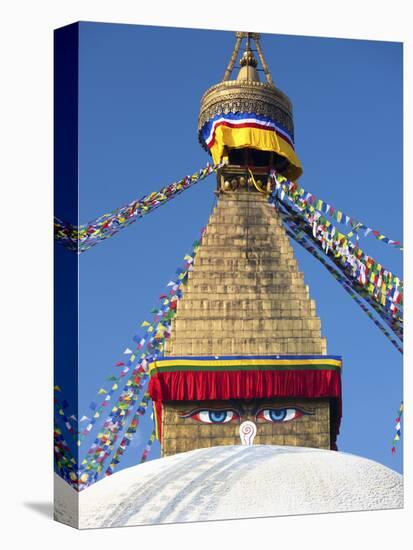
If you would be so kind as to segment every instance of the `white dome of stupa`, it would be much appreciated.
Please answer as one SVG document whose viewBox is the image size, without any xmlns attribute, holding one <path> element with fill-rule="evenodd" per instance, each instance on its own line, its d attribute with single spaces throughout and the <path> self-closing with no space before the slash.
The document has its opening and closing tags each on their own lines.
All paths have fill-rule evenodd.
<svg viewBox="0 0 413 550">
<path fill-rule="evenodd" d="M 312 448 L 262 445 L 247 446 L 223 446 L 196 450 L 152 461 L 123 470 L 82 491 L 79 495 L 79 528 L 88 528 L 258 517 L 331 512 L 402 508 L 403 504 L 403 479 L 400 474 L 376 462 L 350 454 Z M 76 492 L 56 475 L 56 519 L 76 526 Z"/>
</svg>

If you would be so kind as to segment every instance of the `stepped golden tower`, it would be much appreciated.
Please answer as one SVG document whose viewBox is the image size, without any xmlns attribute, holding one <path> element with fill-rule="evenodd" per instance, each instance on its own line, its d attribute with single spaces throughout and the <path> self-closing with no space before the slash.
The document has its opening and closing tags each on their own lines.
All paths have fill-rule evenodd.
<svg viewBox="0 0 413 550">
<path fill-rule="evenodd" d="M 335 449 L 341 413 L 341 359 L 327 354 L 326 339 L 322 337 L 320 321 L 278 213 L 267 201 L 271 186 L 270 171 L 275 171 L 295 182 L 303 170 L 294 148 L 294 133 L 291 101 L 274 84 L 262 52 L 258 33 L 236 33 L 236 44 L 222 81 L 206 91 L 202 98 L 199 119 L 199 141 L 220 167 L 217 173 L 217 204 L 210 218 L 181 299 L 178 304 L 170 338 L 166 344 L 164 358 L 152 364 L 150 390 L 154 403 L 163 456 L 199 448 L 220 445 L 259 444 L 288 445 Z M 237 78 L 230 80 L 243 40 L 246 44 Z M 266 81 L 261 82 L 254 50 L 258 55 Z"/>
</svg>

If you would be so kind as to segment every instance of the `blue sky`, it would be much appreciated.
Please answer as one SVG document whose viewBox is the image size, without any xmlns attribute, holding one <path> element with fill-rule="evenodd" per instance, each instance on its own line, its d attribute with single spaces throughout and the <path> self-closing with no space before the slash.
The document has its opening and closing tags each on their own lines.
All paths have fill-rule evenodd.
<svg viewBox="0 0 413 550">
<path fill-rule="evenodd" d="M 210 86 L 221 80 L 234 44 L 233 32 L 104 24 L 82 23 L 80 29 L 80 107 L 79 152 L 80 220 L 82 224 L 197 170 L 210 159 L 197 142 L 197 119 L 201 95 Z M 402 239 L 402 45 L 398 43 L 272 35 L 262 35 L 261 44 L 275 84 L 291 98 L 294 108 L 296 149 L 304 169 L 301 185 L 326 201 L 393 239 Z M 80 327 L 79 408 L 84 412 L 107 377 L 114 373 L 113 364 L 118 360 L 142 320 L 150 318 L 150 311 L 206 222 L 213 207 L 215 181 L 213 176 L 107 241 L 80 255 Z M 329 353 L 343 355 L 343 417 L 338 444 L 340 450 L 371 458 L 401 472 L 402 468 L 402 443 L 393 457 L 390 451 L 394 434 L 394 419 L 402 397 L 402 356 L 317 261 L 294 245 L 300 267 L 316 303 Z M 361 247 L 391 270 L 402 276 L 402 253 L 369 237 L 361 239 Z M 148 420 L 121 463 L 123 467 L 137 463 L 150 432 Z M 159 447 L 155 446 L 152 457 L 159 456 Z"/>
</svg>

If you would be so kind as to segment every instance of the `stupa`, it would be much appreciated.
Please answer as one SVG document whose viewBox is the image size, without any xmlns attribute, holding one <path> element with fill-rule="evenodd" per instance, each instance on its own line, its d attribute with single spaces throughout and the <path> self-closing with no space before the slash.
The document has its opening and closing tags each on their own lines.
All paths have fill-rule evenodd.
<svg viewBox="0 0 413 550">
<path fill-rule="evenodd" d="M 261 49 L 259 33 L 237 32 L 235 47 L 222 81 L 206 91 L 202 98 L 199 119 L 199 141 L 217 164 L 223 164 L 217 173 L 217 204 L 210 218 L 174 320 L 163 358 L 150 365 L 150 393 L 155 406 L 157 429 L 163 456 L 212 446 L 250 444 L 279 445 L 335 449 L 341 414 L 341 357 L 327 355 L 326 339 L 321 335 L 321 323 L 280 218 L 267 199 L 271 186 L 270 171 L 275 171 L 294 181 L 303 173 L 294 146 L 294 131 L 291 101 L 274 84 Z M 243 40 L 246 44 L 236 80 L 230 80 Z M 260 81 L 259 72 L 263 72 L 266 81 Z M 259 70 L 255 51 L 262 65 Z"/>
</svg>

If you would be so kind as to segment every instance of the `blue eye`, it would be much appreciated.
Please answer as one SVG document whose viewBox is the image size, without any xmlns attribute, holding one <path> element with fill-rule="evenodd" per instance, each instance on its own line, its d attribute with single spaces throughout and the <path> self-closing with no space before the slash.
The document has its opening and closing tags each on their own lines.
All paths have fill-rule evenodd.
<svg viewBox="0 0 413 550">
<path fill-rule="evenodd" d="M 227 417 L 227 411 L 212 411 L 212 410 L 208 412 L 210 421 L 213 422 L 221 423 L 225 421 Z"/>
<path fill-rule="evenodd" d="M 269 411 L 269 415 L 272 421 L 283 421 L 285 418 L 287 413 L 286 409 L 277 409 L 279 410 L 274 409 L 270 409 Z"/>
<path fill-rule="evenodd" d="M 268 422 L 285 422 L 296 419 L 300 417 L 304 414 L 310 414 L 306 412 L 296 408 L 282 408 L 272 409 L 268 408 L 266 409 L 262 409 L 257 415 L 257 419 L 262 419 Z"/>
<path fill-rule="evenodd" d="M 234 411 L 230 410 L 220 410 L 206 409 L 202 410 L 196 411 L 187 415 L 196 420 L 203 423 L 226 423 L 238 418 L 238 415 Z"/>
</svg>

